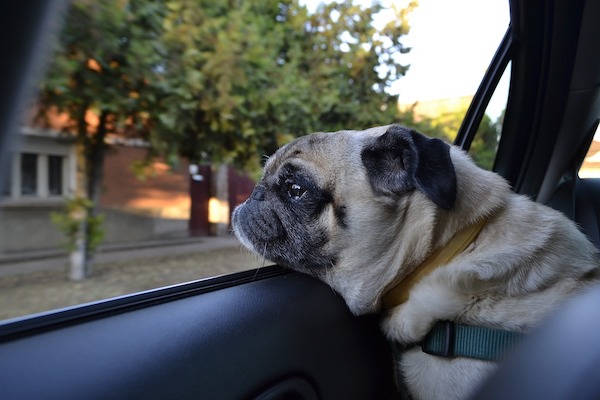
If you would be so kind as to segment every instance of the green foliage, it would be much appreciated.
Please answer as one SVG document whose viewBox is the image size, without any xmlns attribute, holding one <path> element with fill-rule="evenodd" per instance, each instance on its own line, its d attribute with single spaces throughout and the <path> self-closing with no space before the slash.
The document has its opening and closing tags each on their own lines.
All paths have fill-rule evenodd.
<svg viewBox="0 0 600 400">
<path fill-rule="evenodd" d="M 157 112 L 153 114 L 157 129 L 152 139 L 154 148 L 164 152 L 177 152 L 193 160 L 218 163 L 227 162 L 251 170 L 259 166 L 261 158 L 294 137 L 317 131 L 360 128 L 393 122 L 398 119 L 396 97 L 388 95 L 384 88 L 407 71 L 394 58 L 394 54 L 407 51 L 399 41 L 407 31 L 406 10 L 398 10 L 398 17 L 379 32 L 373 27 L 373 18 L 380 10 L 380 6 L 360 7 L 349 1 L 321 5 L 313 15 L 295 0 L 251 0 L 230 3 L 196 0 L 172 0 L 167 2 L 163 39 L 164 59 L 160 76 L 154 80 L 154 87 L 162 92 Z"/>
<path fill-rule="evenodd" d="M 77 237 L 83 222 L 86 228 L 87 236 L 87 243 L 86 241 L 87 250 L 93 252 L 102 241 L 104 239 L 105 233 L 102 226 L 105 218 L 103 214 L 94 215 L 91 213 L 92 205 L 92 201 L 82 198 L 74 198 L 66 201 L 64 210 L 59 212 L 52 212 L 50 216 L 52 221 L 65 236 L 67 240 L 65 246 L 69 252 L 75 250 Z"/>
<path fill-rule="evenodd" d="M 234 164 L 250 172 L 257 170 L 263 157 L 294 137 L 317 131 L 366 128 L 370 126 L 399 122 L 415 126 L 425 132 L 453 140 L 464 112 L 445 114 L 433 119 L 414 120 L 411 113 L 401 114 L 397 112 L 397 98 L 385 91 L 408 70 L 398 62 L 396 55 L 410 51 L 402 43 L 402 36 L 409 32 L 408 15 L 417 3 L 411 1 L 406 8 L 395 10 L 396 17 L 377 30 L 373 23 L 381 5 L 359 6 L 348 0 L 321 4 L 312 14 L 296 0 L 254 0 L 219 2 L 204 0 L 109 0 L 100 2 L 77 0 L 71 3 L 56 55 L 41 89 L 41 105 L 43 112 L 54 106 L 68 112 L 86 144 L 89 159 L 94 145 L 105 145 L 96 141 L 82 117 L 89 110 L 104 116 L 108 131 L 127 136 L 140 135 L 150 141 L 153 153 L 174 161 L 180 154 L 195 162 Z M 491 121 L 485 120 L 472 146 L 473 157 L 482 165 L 491 166 L 497 143 L 497 129 Z M 141 176 L 145 165 L 141 162 L 133 167 Z"/>
<path fill-rule="evenodd" d="M 43 116 L 52 106 L 68 113 L 81 141 L 87 145 L 90 159 L 95 145 L 103 145 L 103 137 L 92 135 L 83 116 L 89 111 L 105 116 L 106 129 L 111 133 L 142 136 L 150 141 L 153 154 L 163 155 L 168 160 L 180 154 L 195 162 L 231 163 L 250 171 L 259 166 L 261 158 L 294 137 L 317 131 L 364 128 L 398 121 L 397 99 L 385 90 L 408 69 L 398 62 L 396 55 L 409 51 L 400 41 L 409 29 L 407 15 L 416 5 L 416 1 L 396 11 L 397 17 L 378 30 L 373 25 L 374 18 L 381 9 L 381 5 L 359 6 L 348 0 L 320 5 L 312 15 L 296 0 L 254 0 L 219 2 L 204 0 L 110 0 L 99 2 L 76 0 L 71 3 L 53 62 L 41 88 L 40 104 Z"/>
<path fill-rule="evenodd" d="M 500 137 L 500 126 L 498 121 L 494 122 L 485 114 L 483 120 L 476 133 L 469 152 L 477 164 L 484 168 L 491 170 L 493 167 Z"/>
</svg>

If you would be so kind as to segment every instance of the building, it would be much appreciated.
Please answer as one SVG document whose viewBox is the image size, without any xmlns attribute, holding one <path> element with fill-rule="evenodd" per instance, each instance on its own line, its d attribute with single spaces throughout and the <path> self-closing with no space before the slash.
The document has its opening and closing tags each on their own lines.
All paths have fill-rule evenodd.
<svg viewBox="0 0 600 400">
<path fill-rule="evenodd" d="M 49 213 L 60 210 L 63 206 L 65 196 L 73 190 L 75 182 L 75 150 L 72 138 L 57 132 L 24 128 L 19 138 L 21 151 L 12 155 L 9 173 L 2 188 L 0 206 L 0 253 L 55 247 L 60 246 L 62 238 L 50 221 Z"/>
<path fill-rule="evenodd" d="M 194 186 L 204 197 L 196 198 L 201 204 L 196 204 L 196 222 L 206 228 L 195 234 L 228 234 L 229 212 L 250 194 L 254 182 L 230 168 L 226 169 L 226 192 L 215 190 L 210 167 L 203 167 L 204 177 L 198 178 L 198 174 L 191 175 L 187 161 L 183 160 L 174 168 L 159 160 L 141 167 L 148 150 L 147 144 L 139 140 L 120 140 L 114 138 L 108 140 L 109 147 L 105 155 L 100 211 L 104 216 L 105 244 L 111 244 L 183 237 L 189 236 L 191 207 L 190 184 L 196 180 L 201 181 Z M 64 249 L 66 239 L 51 220 L 51 213 L 63 210 L 67 197 L 75 192 L 76 178 L 76 153 L 73 136 L 48 129 L 23 128 L 20 136 L 19 151 L 13 154 L 8 178 L 0 193 L 0 255 L 35 250 Z M 215 192 L 220 192 L 221 201 L 210 197 Z"/>
</svg>

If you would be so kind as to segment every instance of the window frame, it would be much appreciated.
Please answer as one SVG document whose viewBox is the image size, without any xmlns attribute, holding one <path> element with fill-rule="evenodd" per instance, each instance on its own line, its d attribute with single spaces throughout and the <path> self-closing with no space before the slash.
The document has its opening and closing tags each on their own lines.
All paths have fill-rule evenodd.
<svg viewBox="0 0 600 400">
<path fill-rule="evenodd" d="M 454 143 L 465 151 L 469 151 L 472 142 L 485 114 L 485 112 L 506 69 L 512 59 L 515 41 L 511 24 L 509 24 L 506 32 L 486 71 L 461 124 Z"/>
<path fill-rule="evenodd" d="M 74 160 L 72 139 L 63 140 L 59 135 L 50 131 L 33 131 L 24 127 L 21 131 L 22 142 L 19 151 L 10 154 L 6 184 L 7 190 L 0 194 L 3 206 L 19 205 L 56 204 L 62 203 L 69 192 L 74 186 Z M 22 193 L 22 170 L 21 162 L 23 154 L 31 154 L 36 156 L 36 184 L 35 193 Z M 61 171 L 60 194 L 53 194 L 50 187 L 50 178 L 49 163 L 50 157 L 60 157 L 62 161 Z"/>
</svg>

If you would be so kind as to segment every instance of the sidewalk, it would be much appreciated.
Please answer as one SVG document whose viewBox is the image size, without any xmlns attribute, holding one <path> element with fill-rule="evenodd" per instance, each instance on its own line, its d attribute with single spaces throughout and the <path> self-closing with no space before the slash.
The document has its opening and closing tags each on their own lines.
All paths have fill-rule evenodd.
<svg viewBox="0 0 600 400">
<path fill-rule="evenodd" d="M 241 246 L 238 240 L 232 236 L 225 237 L 199 237 L 157 240 L 101 246 L 95 256 L 94 261 L 97 264 L 107 263 L 122 260 L 152 258 L 173 255 L 189 254 L 224 248 L 237 248 Z M 58 250 L 39 251 L 16 253 L 5 255 L 0 255 L 0 277 L 10 276 L 47 270 L 57 270 L 68 266 L 68 257 L 65 252 Z"/>
</svg>

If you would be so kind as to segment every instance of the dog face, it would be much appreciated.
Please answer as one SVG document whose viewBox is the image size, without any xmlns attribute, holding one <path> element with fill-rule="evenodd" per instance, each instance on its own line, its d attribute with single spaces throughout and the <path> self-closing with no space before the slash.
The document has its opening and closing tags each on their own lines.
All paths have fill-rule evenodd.
<svg viewBox="0 0 600 400">
<path fill-rule="evenodd" d="M 361 131 L 346 131 L 314 134 L 299 138 L 278 150 L 266 163 L 263 176 L 248 200 L 234 210 L 232 221 L 235 234 L 246 247 L 264 257 L 284 266 L 318 277 L 342 294 L 353 312 L 359 314 L 373 309 L 377 296 L 398 273 L 398 268 L 410 266 L 410 254 L 417 263 L 430 243 L 421 239 L 432 236 L 431 228 L 439 212 L 452 209 L 456 199 L 457 182 L 449 145 L 437 139 L 431 139 L 401 126 L 394 125 Z M 393 262 L 399 257 L 404 258 L 402 263 Z"/>
</svg>

